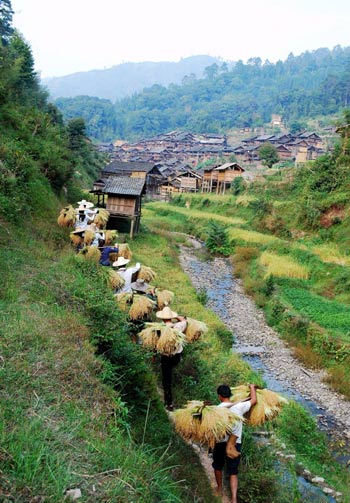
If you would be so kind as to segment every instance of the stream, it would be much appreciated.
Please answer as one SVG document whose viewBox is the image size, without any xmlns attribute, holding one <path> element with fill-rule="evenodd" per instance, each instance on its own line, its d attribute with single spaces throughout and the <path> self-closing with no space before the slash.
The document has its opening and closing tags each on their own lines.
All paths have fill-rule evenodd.
<svg viewBox="0 0 350 503">
<path fill-rule="evenodd" d="M 262 310 L 256 307 L 252 299 L 245 294 L 240 280 L 234 277 L 232 264 L 229 259 L 219 258 L 204 260 L 201 256 L 202 244 L 195 240 L 190 240 L 191 248 L 186 246 L 181 247 L 180 262 L 183 269 L 188 275 L 197 291 L 206 292 L 206 306 L 218 315 L 233 335 L 233 349 L 256 371 L 261 375 L 267 387 L 301 404 L 316 418 L 319 429 L 326 433 L 335 457 L 338 462 L 349 465 L 350 455 L 350 436 L 349 403 L 338 394 L 328 388 L 323 382 L 324 373 L 304 368 L 294 357 L 292 351 L 266 323 Z M 298 481 L 299 490 L 303 498 L 303 502 L 328 503 L 337 501 L 330 495 L 325 495 L 321 488 L 311 483 L 300 475 Z M 288 478 L 288 472 L 282 475 Z"/>
</svg>

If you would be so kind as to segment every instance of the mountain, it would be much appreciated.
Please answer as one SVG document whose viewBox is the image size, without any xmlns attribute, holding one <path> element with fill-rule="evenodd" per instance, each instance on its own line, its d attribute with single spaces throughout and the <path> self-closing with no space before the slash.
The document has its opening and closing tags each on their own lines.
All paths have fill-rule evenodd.
<svg viewBox="0 0 350 503">
<path fill-rule="evenodd" d="M 131 95 L 155 84 L 166 86 L 172 83 L 179 84 L 185 76 L 193 74 L 198 78 L 202 77 L 205 68 L 215 63 L 221 63 L 219 59 L 205 55 L 199 55 L 182 59 L 178 62 L 157 62 L 125 63 L 114 66 L 108 69 L 74 73 L 66 76 L 58 77 L 46 78 L 42 80 L 42 84 L 47 88 L 52 98 L 63 97 L 73 97 L 81 95 L 85 95 L 108 99 L 114 102 L 119 99 Z"/>
</svg>

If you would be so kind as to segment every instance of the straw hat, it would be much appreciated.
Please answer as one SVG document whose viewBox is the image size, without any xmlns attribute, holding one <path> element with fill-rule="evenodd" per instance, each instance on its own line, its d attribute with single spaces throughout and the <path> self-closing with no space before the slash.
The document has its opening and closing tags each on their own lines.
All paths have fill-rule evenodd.
<svg viewBox="0 0 350 503">
<path fill-rule="evenodd" d="M 82 210 L 91 208 L 95 205 L 93 203 L 89 202 L 84 199 L 82 200 L 77 202 L 77 203 L 79 206 L 79 208 L 77 209 Z"/>
<path fill-rule="evenodd" d="M 173 311 L 167 306 L 166 306 L 160 311 L 156 312 L 156 317 L 160 318 L 161 319 L 170 319 L 175 318 L 179 315 L 177 313 Z"/>
<path fill-rule="evenodd" d="M 126 259 L 126 258 L 120 256 L 116 261 L 112 263 L 112 266 L 115 267 L 120 267 L 125 265 L 129 263 L 130 261 L 130 259 Z"/>
<path fill-rule="evenodd" d="M 80 234 L 85 232 L 86 230 L 86 228 L 83 228 L 80 227 L 76 228 L 73 232 L 72 230 L 72 234 Z"/>
<path fill-rule="evenodd" d="M 134 290 L 144 292 L 149 288 L 149 284 L 147 283 L 142 279 L 137 279 L 136 282 L 131 283 L 131 288 Z"/>
</svg>

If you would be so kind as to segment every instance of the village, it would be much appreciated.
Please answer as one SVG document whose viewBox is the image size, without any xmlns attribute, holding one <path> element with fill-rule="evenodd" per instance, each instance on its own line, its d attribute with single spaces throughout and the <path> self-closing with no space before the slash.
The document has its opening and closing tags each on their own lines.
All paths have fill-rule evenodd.
<svg viewBox="0 0 350 503">
<path fill-rule="evenodd" d="M 270 144 L 275 146 L 280 162 L 288 162 L 301 165 L 308 161 L 316 159 L 326 151 L 321 137 L 314 132 L 267 134 L 257 134 L 243 139 L 237 147 L 229 146 L 226 135 L 212 134 L 197 134 L 180 131 L 173 131 L 133 143 L 117 141 L 113 144 L 102 144 L 98 146 L 99 151 L 107 153 L 110 161 L 103 169 L 99 179 L 94 182 L 91 192 L 97 196 L 98 205 L 106 208 L 114 218 L 130 220 L 130 236 L 138 232 L 141 214 L 141 200 L 143 196 L 155 199 L 167 200 L 176 193 L 197 192 L 211 192 L 224 195 L 230 188 L 236 176 L 251 180 L 253 171 L 256 175 L 263 165 L 259 155 L 259 149 L 262 145 Z"/>
</svg>

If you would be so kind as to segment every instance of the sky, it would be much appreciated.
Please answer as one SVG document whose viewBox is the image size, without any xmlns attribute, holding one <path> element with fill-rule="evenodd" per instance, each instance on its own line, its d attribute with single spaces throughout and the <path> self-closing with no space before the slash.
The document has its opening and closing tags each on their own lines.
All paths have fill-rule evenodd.
<svg viewBox="0 0 350 503">
<path fill-rule="evenodd" d="M 249 0 L 244 1 L 230 0 L 176 0 L 172 2 L 164 0 L 12 0 L 12 7 L 14 11 L 13 24 L 23 35 L 32 48 L 37 70 L 43 78 L 66 75 L 76 72 L 107 68 L 125 62 L 164 61 L 176 61 L 189 56 L 207 54 L 228 61 L 246 60 L 254 56 L 272 62 L 286 59 L 291 52 L 296 55 L 323 47 L 350 46 L 350 0 Z"/>
</svg>

